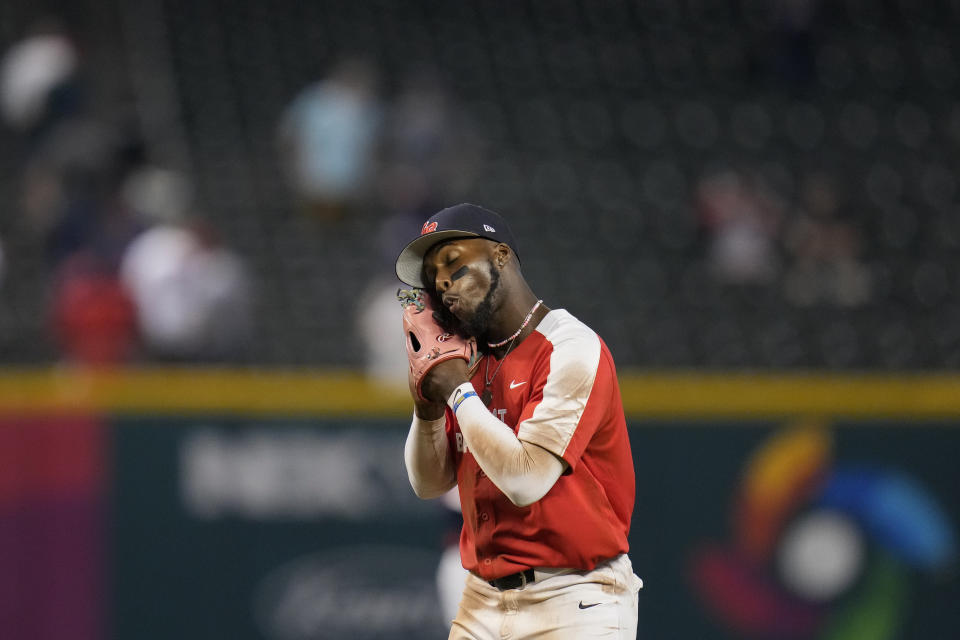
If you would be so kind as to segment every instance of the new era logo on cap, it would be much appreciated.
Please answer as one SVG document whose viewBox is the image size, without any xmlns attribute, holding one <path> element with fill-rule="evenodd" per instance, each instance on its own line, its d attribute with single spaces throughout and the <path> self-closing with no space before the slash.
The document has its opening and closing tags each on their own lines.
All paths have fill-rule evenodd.
<svg viewBox="0 0 960 640">
<path fill-rule="evenodd" d="M 519 261 L 516 243 L 507 224 L 498 214 L 479 206 L 467 203 L 462 203 L 442 210 L 426 221 L 421 228 L 419 237 L 409 242 L 397 258 L 396 270 L 400 280 L 412 286 L 424 287 L 421 276 L 424 257 L 431 247 L 439 242 L 460 237 L 481 237 L 506 244 L 511 248 Z"/>
</svg>

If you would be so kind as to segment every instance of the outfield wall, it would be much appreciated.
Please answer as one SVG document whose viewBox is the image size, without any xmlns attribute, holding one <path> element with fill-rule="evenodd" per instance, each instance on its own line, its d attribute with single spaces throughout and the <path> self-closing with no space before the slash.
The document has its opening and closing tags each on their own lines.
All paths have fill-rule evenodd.
<svg viewBox="0 0 960 640">
<path fill-rule="evenodd" d="M 445 638 L 434 578 L 442 549 L 456 523 L 438 501 L 418 501 L 407 487 L 401 451 L 411 405 L 404 395 L 372 387 L 353 372 L 166 369 L 102 372 L 28 370 L 0 372 L 0 562 L 0 612 L 5 638 L 229 639 Z M 951 637 L 960 626 L 960 588 L 950 547 L 960 520 L 960 375 L 879 376 L 703 374 L 626 372 L 621 379 L 637 473 L 637 502 L 631 539 L 634 566 L 647 584 L 641 595 L 641 638 L 747 638 L 763 631 L 768 612 L 781 621 L 780 637 L 852 639 Z M 777 555 L 799 530 L 817 554 L 798 578 L 784 580 Z M 852 547 L 831 529 L 808 526 L 822 512 L 845 513 L 857 533 Z M 829 591 L 839 565 L 855 568 L 841 590 Z M 816 599 L 795 597 L 798 586 L 821 590 Z M 812 480 L 837 490 L 810 491 Z"/>
</svg>

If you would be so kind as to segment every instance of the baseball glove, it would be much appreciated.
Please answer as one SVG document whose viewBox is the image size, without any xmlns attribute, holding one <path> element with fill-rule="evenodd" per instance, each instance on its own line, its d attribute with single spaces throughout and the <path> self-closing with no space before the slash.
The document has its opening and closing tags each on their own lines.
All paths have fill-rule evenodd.
<svg viewBox="0 0 960 640">
<path fill-rule="evenodd" d="M 432 299 L 427 291 L 417 288 L 407 290 L 401 289 L 396 293 L 403 309 L 403 324 L 410 371 L 417 397 L 424 402 L 429 400 L 422 395 L 421 387 L 426 374 L 438 364 L 454 358 L 460 358 L 467 361 L 468 369 L 472 372 L 480 358 L 475 337 L 466 338 L 457 333 L 445 329 L 438 323 Z"/>
</svg>

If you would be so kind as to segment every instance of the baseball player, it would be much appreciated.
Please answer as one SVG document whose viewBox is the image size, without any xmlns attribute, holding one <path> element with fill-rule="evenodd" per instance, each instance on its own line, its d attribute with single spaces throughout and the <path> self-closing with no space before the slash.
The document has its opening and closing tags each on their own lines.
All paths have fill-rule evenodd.
<svg viewBox="0 0 960 640">
<path fill-rule="evenodd" d="M 410 483 L 419 498 L 435 498 L 457 485 L 464 518 L 460 541 L 461 561 L 470 574 L 448 638 L 483 640 L 538 638 L 636 638 L 638 592 L 642 585 L 628 558 L 628 535 L 635 494 L 634 468 L 613 360 L 603 340 L 564 309 L 550 309 L 536 297 L 522 275 L 516 241 L 501 216 L 473 204 L 461 204 L 439 211 L 423 225 L 422 233 L 402 250 L 395 267 L 400 280 L 416 288 L 401 292 L 410 368 L 409 380 L 415 408 L 404 454 Z"/>
</svg>

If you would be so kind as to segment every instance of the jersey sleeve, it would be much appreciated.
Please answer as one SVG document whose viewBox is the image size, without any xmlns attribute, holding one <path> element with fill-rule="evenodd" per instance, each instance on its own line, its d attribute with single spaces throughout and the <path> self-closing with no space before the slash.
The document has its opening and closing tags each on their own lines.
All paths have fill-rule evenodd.
<svg viewBox="0 0 960 640">
<path fill-rule="evenodd" d="M 589 441 L 597 427 L 596 421 L 583 419 L 594 392 L 601 356 L 602 344 L 598 336 L 580 323 L 570 327 L 561 329 L 554 335 L 547 336 L 552 345 L 546 365 L 540 367 L 534 390 L 522 413 L 517 433 L 518 438 L 544 448 L 566 461 L 572 469 L 576 466 L 583 448 L 570 443 Z"/>
</svg>

